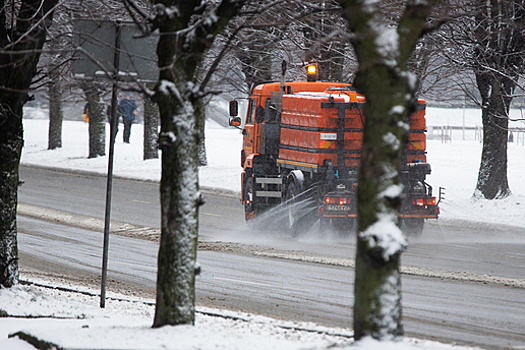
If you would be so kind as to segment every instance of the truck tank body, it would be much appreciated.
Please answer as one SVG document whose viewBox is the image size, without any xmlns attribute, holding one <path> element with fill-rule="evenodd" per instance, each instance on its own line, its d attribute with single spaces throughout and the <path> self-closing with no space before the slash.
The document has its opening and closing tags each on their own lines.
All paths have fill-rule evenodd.
<svg viewBox="0 0 525 350">
<path fill-rule="evenodd" d="M 334 93 L 327 91 L 318 93 L 306 92 L 282 96 L 282 105 L 279 158 L 278 162 L 283 164 L 302 163 L 306 166 L 323 166 L 326 161 L 331 161 L 334 166 L 358 167 L 362 142 L 364 118 L 361 110 L 366 99 L 354 91 L 338 91 Z M 418 110 L 411 115 L 409 139 L 407 150 L 407 163 L 419 162 L 426 163 L 426 143 L 425 100 L 418 100 Z M 344 104 L 344 127 L 340 131 L 339 118 L 339 112 L 337 108 L 329 108 L 330 104 L 336 105 Z M 337 152 L 340 139 L 344 144 L 344 164 L 339 164 Z"/>
</svg>

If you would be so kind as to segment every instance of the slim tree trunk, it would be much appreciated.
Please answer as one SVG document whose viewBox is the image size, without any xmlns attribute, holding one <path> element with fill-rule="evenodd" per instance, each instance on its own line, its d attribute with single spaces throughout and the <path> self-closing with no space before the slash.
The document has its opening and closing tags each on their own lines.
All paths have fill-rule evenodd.
<svg viewBox="0 0 525 350">
<path fill-rule="evenodd" d="M 89 122 L 89 153 L 88 158 L 95 158 L 101 156 L 105 156 L 106 125 L 106 114 L 104 108 L 104 104 L 98 95 L 91 95 L 88 97 L 89 105 L 89 110 L 88 114 Z"/>
<path fill-rule="evenodd" d="M 49 124 L 48 145 L 48 149 L 51 150 L 62 147 L 62 127 L 63 117 L 62 102 L 61 98 L 62 94 L 60 84 L 59 75 L 53 75 L 49 84 L 48 92 L 49 96 Z"/>
<path fill-rule="evenodd" d="M 105 156 L 106 126 L 106 119 L 107 115 L 104 103 L 100 97 L 101 93 L 100 92 L 101 88 L 93 81 L 83 81 L 80 85 L 86 97 L 89 108 L 88 112 L 89 124 L 88 133 L 89 131 L 89 149 L 88 158 L 95 158 L 101 156 Z"/>
<path fill-rule="evenodd" d="M 206 111 L 206 106 L 209 101 L 200 101 L 197 111 L 196 116 L 198 124 L 199 135 L 198 144 L 198 161 L 199 166 L 207 166 L 208 164 L 206 151 L 205 136 Z"/>
<path fill-rule="evenodd" d="M 144 137 L 143 156 L 143 160 L 155 159 L 159 158 L 158 152 L 159 122 L 159 110 L 157 105 L 152 101 L 148 98 L 144 98 Z"/>
</svg>

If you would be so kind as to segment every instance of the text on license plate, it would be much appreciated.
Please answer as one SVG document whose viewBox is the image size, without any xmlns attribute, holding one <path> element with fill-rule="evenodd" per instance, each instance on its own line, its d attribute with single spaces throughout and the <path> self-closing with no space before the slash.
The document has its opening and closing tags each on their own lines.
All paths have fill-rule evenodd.
<svg viewBox="0 0 525 350">
<path fill-rule="evenodd" d="M 350 206 L 346 205 L 326 205 L 325 209 L 328 211 L 348 211 L 350 210 Z"/>
</svg>

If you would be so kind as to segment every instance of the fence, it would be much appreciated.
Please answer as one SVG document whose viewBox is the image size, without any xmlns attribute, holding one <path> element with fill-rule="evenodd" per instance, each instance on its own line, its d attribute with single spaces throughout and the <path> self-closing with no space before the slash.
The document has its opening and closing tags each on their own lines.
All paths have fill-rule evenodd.
<svg viewBox="0 0 525 350">
<path fill-rule="evenodd" d="M 441 143 L 452 143 L 452 140 L 474 140 L 482 142 L 483 132 L 483 128 L 480 126 L 469 127 L 457 126 L 427 126 L 427 140 L 441 140 Z M 509 128 L 509 142 L 513 142 L 518 145 L 525 146 L 525 129 L 521 128 Z"/>
</svg>

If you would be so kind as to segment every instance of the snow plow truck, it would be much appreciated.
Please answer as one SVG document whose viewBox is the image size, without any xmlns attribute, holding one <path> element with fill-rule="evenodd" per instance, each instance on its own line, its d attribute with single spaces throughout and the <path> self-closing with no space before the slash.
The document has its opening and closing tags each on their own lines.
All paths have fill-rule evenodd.
<svg viewBox="0 0 525 350">
<path fill-rule="evenodd" d="M 283 226 L 295 234 L 308 229 L 316 221 L 320 222 L 322 230 L 328 224 L 340 231 L 350 231 L 357 217 L 357 182 L 364 121 L 363 109 L 365 97 L 357 92 L 351 84 L 346 83 L 317 81 L 315 66 L 308 66 L 307 81 L 284 81 L 284 73 L 280 82 L 259 83 L 253 86 L 248 99 L 231 101 L 229 125 L 242 129 L 243 143 L 241 154 L 241 202 L 244 206 L 246 220 L 252 220 L 273 208 L 280 207 L 285 214 Z M 426 139 L 425 100 L 418 100 L 418 109 L 411 115 L 409 140 L 404 149 L 403 163 L 400 169 L 401 181 L 404 185 L 403 202 L 400 214 L 403 229 L 409 234 L 421 234 L 425 219 L 438 219 L 442 191 L 440 187 L 438 197 L 433 196 L 432 188 L 426 181 L 426 176 L 431 173 L 431 168 L 426 159 Z"/>
</svg>

